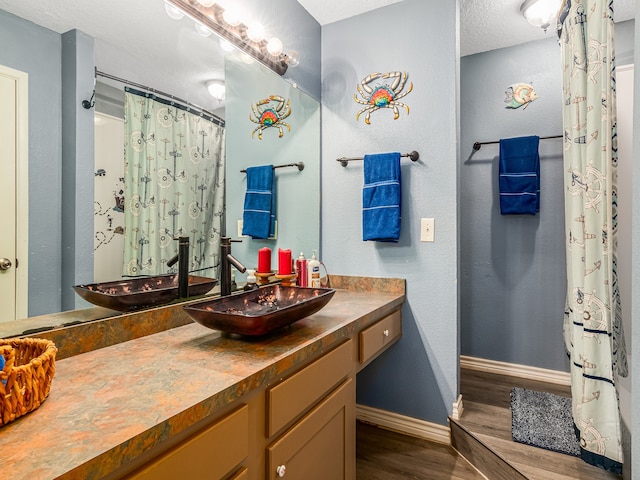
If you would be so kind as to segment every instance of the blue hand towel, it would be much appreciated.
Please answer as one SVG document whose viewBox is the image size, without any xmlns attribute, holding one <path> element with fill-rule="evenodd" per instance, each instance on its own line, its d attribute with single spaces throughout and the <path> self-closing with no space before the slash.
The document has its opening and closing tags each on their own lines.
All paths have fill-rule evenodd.
<svg viewBox="0 0 640 480">
<path fill-rule="evenodd" d="M 539 141 L 538 136 L 523 137 L 500 140 L 499 182 L 500 204 L 501 214 L 505 215 L 518 214 L 528 214 L 535 215 L 540 209 L 540 160 L 538 151 Z"/>
<path fill-rule="evenodd" d="M 364 160 L 363 213 L 363 241 L 397 242 L 400 235 L 401 207 L 401 183 L 400 152 L 393 152 L 381 154 L 365 155 Z"/>
<path fill-rule="evenodd" d="M 274 170 L 272 165 L 264 165 L 266 166 L 250 167 L 247 168 L 247 188 L 244 201 L 243 224 L 242 234 L 250 236 L 254 238 L 265 239 L 273 236 L 275 229 L 275 211 Z"/>
</svg>

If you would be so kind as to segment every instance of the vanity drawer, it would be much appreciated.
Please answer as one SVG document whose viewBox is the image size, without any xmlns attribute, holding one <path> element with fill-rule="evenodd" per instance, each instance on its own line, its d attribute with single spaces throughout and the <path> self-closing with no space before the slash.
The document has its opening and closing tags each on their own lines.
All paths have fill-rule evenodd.
<svg viewBox="0 0 640 480">
<path fill-rule="evenodd" d="M 373 325 L 361 331 L 359 335 L 359 359 L 360 363 L 365 363 L 369 360 L 374 357 L 389 344 L 392 343 L 401 336 L 402 330 L 401 317 L 401 310 L 397 310 Z"/>
<path fill-rule="evenodd" d="M 354 361 L 352 340 L 349 340 L 274 387 L 267 391 L 267 435 L 271 437 L 286 425 L 319 401 L 346 377 L 351 371 Z"/>
<path fill-rule="evenodd" d="M 232 471 L 248 456 L 249 444 L 249 422 L 248 407 L 245 405 L 189 438 L 147 464 L 141 469 L 129 476 L 126 480 L 173 480 L 181 478 L 206 479 L 217 479 L 225 477 Z"/>
</svg>

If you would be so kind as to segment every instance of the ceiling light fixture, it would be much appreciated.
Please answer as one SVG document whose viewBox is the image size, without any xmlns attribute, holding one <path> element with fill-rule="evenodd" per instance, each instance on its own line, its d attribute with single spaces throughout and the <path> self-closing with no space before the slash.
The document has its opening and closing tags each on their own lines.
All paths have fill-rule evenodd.
<svg viewBox="0 0 640 480">
<path fill-rule="evenodd" d="M 218 102 L 222 102 L 225 97 L 225 83 L 221 80 L 208 80 L 205 84 L 209 92 Z"/>
<path fill-rule="evenodd" d="M 264 38 L 264 26 L 253 22 L 249 27 L 242 23 L 233 11 L 232 4 L 226 9 L 214 2 L 210 7 L 203 6 L 203 3 L 209 3 L 209 0 L 165 0 L 168 7 L 174 7 L 182 14 L 186 15 L 199 24 L 216 33 L 219 37 L 260 62 L 280 75 L 284 75 L 289 67 L 297 66 L 300 57 L 296 52 L 283 53 L 281 43 L 273 42 L 269 48 L 269 43 Z M 291 56 L 295 53 L 297 59 Z"/>
<path fill-rule="evenodd" d="M 520 10 L 522 14 L 531 25 L 541 28 L 546 32 L 552 21 L 556 19 L 561 2 L 561 0 L 526 0 L 520 5 Z"/>
</svg>

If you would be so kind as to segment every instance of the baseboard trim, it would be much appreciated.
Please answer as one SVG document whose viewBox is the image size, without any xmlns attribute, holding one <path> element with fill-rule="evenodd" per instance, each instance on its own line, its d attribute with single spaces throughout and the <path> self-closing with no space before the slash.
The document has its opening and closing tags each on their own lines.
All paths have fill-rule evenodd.
<svg viewBox="0 0 640 480">
<path fill-rule="evenodd" d="M 451 417 L 455 420 L 459 420 L 461 417 L 464 410 L 463 401 L 462 395 L 460 394 L 457 399 L 453 404 L 452 413 Z"/>
<path fill-rule="evenodd" d="M 461 355 L 460 358 L 460 367 L 466 369 L 516 377 L 546 382 L 565 386 L 569 386 L 571 383 L 570 373 L 523 365 L 509 363 Z"/>
<path fill-rule="evenodd" d="M 450 428 L 446 425 L 441 425 L 383 410 L 363 405 L 356 405 L 356 418 L 361 421 L 391 430 L 441 444 L 450 445 Z"/>
</svg>

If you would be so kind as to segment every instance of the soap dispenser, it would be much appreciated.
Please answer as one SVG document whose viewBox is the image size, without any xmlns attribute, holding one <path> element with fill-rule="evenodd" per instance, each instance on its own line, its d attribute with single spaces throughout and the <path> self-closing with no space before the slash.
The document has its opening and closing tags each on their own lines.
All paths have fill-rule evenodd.
<svg viewBox="0 0 640 480">
<path fill-rule="evenodd" d="M 308 286 L 314 288 L 321 288 L 320 273 L 320 267 L 321 263 L 317 259 L 316 254 L 317 250 L 313 250 L 311 259 L 308 262 L 307 268 L 308 274 Z"/>
<path fill-rule="evenodd" d="M 257 284 L 255 274 L 255 270 L 247 270 L 247 277 L 246 282 L 243 288 L 244 291 L 250 291 L 259 288 Z"/>
</svg>

